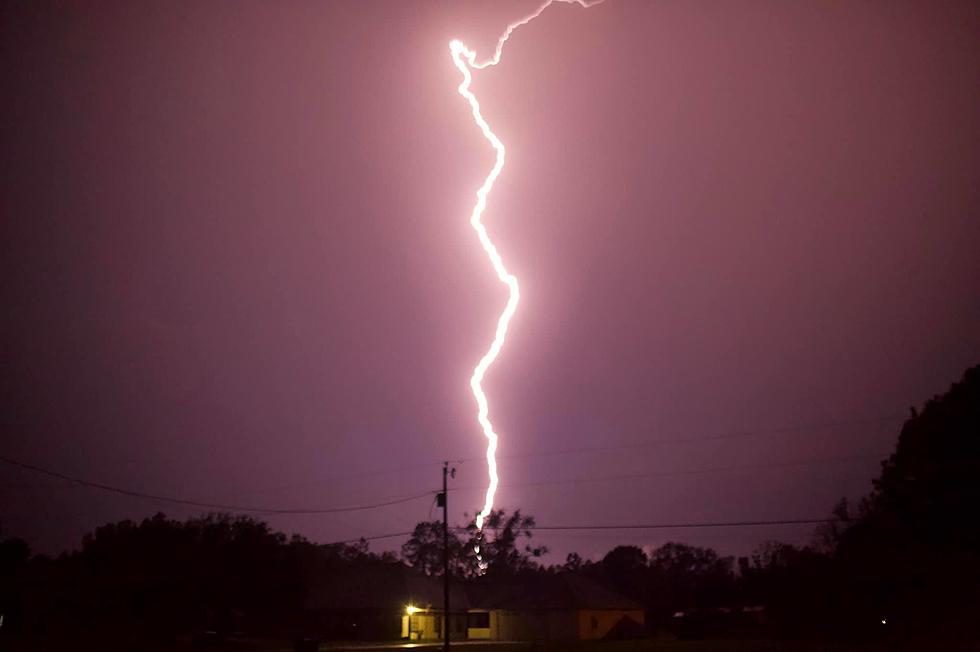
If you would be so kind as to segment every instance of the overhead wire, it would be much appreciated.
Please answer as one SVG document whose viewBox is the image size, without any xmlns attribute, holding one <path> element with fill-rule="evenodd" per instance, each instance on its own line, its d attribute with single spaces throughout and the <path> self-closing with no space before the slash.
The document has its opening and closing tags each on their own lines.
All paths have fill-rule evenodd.
<svg viewBox="0 0 980 652">
<path fill-rule="evenodd" d="M 702 522 L 655 523 L 637 524 L 592 524 L 570 525 L 536 525 L 518 528 L 522 530 L 559 532 L 566 531 L 646 530 L 745 527 L 800 525 L 812 525 L 833 522 L 834 518 L 806 518 L 802 519 L 780 519 Z M 336 545 L 407 536 L 411 536 L 415 532 L 406 531 L 400 532 L 360 537 L 332 542 L 325 545 Z M 472 533 L 472 528 L 456 526 L 449 529 L 459 533 Z M 497 531 L 504 528 L 498 527 L 484 526 L 484 529 Z"/>
<path fill-rule="evenodd" d="M 435 494 L 435 489 L 411 495 L 393 497 L 376 503 L 324 508 L 266 507 L 215 502 L 154 494 L 79 478 L 0 455 L 0 462 L 78 485 L 131 497 L 160 502 L 195 507 L 260 514 L 301 515 L 314 515 L 372 510 L 405 503 Z M 764 430 L 717 434 L 700 437 L 665 439 L 629 444 L 548 450 L 505 456 L 509 458 L 530 457 L 613 450 L 626 450 L 664 445 L 771 435 L 864 424 L 897 421 L 905 417 L 877 417 L 801 425 Z M 732 471 L 791 467 L 812 464 L 843 462 L 870 459 L 871 455 L 859 455 L 775 463 L 713 467 L 709 468 L 612 475 L 608 476 L 533 481 L 501 484 L 503 488 L 595 483 L 657 477 L 668 477 Z M 347 479 L 433 466 L 437 462 L 426 462 L 384 471 L 374 471 L 339 477 L 334 479 Z M 450 487 L 450 491 L 482 490 L 482 486 Z M 457 461 L 465 462 L 466 458 Z"/>
<path fill-rule="evenodd" d="M 692 469 L 624 474 L 617 474 L 605 476 L 572 478 L 509 483 L 501 483 L 500 488 L 517 488 L 522 487 L 596 483 L 658 477 L 670 477 L 745 470 L 756 470 L 804 466 L 812 464 L 818 464 L 868 460 L 878 458 L 878 455 L 867 455 L 843 456 L 828 458 L 821 458 L 762 464 L 737 465 Z M 461 491 L 472 490 L 482 488 L 475 486 L 449 487 L 450 491 Z"/>
<path fill-rule="evenodd" d="M 593 530 L 640 530 L 673 529 L 709 528 L 726 527 L 746 527 L 811 524 L 820 524 L 834 521 L 834 518 L 805 518 L 798 519 L 752 520 L 708 522 L 653 523 L 641 524 L 595 524 L 573 525 L 537 525 L 531 526 L 525 529 L 542 531 Z"/>
<path fill-rule="evenodd" d="M 642 442 L 535 451 L 499 456 L 503 459 L 519 459 L 581 453 L 639 449 L 670 445 L 776 435 L 798 432 L 836 428 L 844 426 L 903 421 L 906 417 L 884 416 L 788 426 L 770 429 L 721 433 L 701 436 L 660 439 Z M 275 509 L 246 507 L 152 495 L 71 477 L 6 457 L 0 456 L 0 461 L 74 483 L 117 493 L 178 504 L 269 513 L 280 512 Z M 442 465 L 441 460 L 415 463 L 403 466 L 371 470 L 359 473 L 325 477 L 321 480 L 339 481 L 399 473 Z M 282 510 L 282 513 L 329 513 L 333 511 L 354 511 L 359 507 L 322 510 L 292 509 Z M 458 458 L 455 463 L 463 463 L 467 461 L 482 461 L 484 457 Z M 500 485 L 505 486 L 532 486 L 536 484 L 554 484 L 555 482 Z M 711 470 L 696 470 L 677 474 L 709 472 Z M 562 480 L 557 483 L 572 482 Z M 405 497 L 406 501 L 415 498 Z M 726 467 L 718 470 L 730 470 Z"/>
<path fill-rule="evenodd" d="M 15 460 L 1 455 L 0 461 L 12 465 L 80 485 L 132 497 L 183 505 L 249 513 L 292 515 L 311 515 L 350 512 L 374 509 L 405 503 L 438 493 L 434 490 L 407 496 L 395 497 L 389 500 L 371 504 L 317 509 L 262 507 L 219 503 L 157 495 L 86 480 Z M 512 488 L 597 483 L 659 477 L 672 477 L 734 471 L 794 467 L 806 465 L 868 460 L 878 456 L 859 455 L 799 460 L 777 463 L 724 466 L 706 468 L 610 475 L 606 476 L 569 478 L 500 484 L 501 488 Z M 450 491 L 483 490 L 482 486 L 449 487 Z"/>
<path fill-rule="evenodd" d="M 668 445 L 680 445 L 694 443 L 781 435 L 790 433 L 832 429 L 847 426 L 883 423 L 895 423 L 905 420 L 904 416 L 880 416 L 785 426 L 769 429 L 745 430 L 688 437 L 677 437 L 619 444 L 533 451 L 503 455 L 498 455 L 498 459 L 522 459 L 584 453 L 590 453 L 651 448 Z M 422 461 L 400 466 L 393 466 L 356 473 L 327 476 L 316 482 L 337 482 L 377 476 L 398 474 L 422 469 L 442 466 L 443 461 Z M 475 461 L 482 462 L 486 457 L 482 455 L 471 457 L 458 457 L 453 461 L 458 464 Z"/>
<path fill-rule="evenodd" d="M 521 459 L 531 457 L 551 456 L 568 454 L 649 448 L 665 445 L 693 443 L 768 436 L 816 430 L 826 430 L 846 426 L 871 424 L 903 421 L 906 417 L 889 416 L 885 417 L 866 418 L 790 426 L 768 429 L 732 432 L 690 437 L 667 438 L 641 442 L 536 451 L 501 456 L 502 459 Z M 466 458 L 471 461 L 483 458 Z"/>
<path fill-rule="evenodd" d="M 336 545 L 340 545 L 353 543 L 357 543 L 361 541 L 370 541 L 405 536 L 409 536 L 414 533 L 411 531 L 404 531 L 406 532 L 401 532 L 366 536 L 331 542 L 323 545 L 329 546 Z"/>
<path fill-rule="evenodd" d="M 435 494 L 432 490 L 408 496 L 397 497 L 372 504 L 313 509 L 307 508 L 275 508 L 221 503 L 179 498 L 148 493 L 88 480 L 61 473 L 53 470 L 19 461 L 5 456 L 0 456 L 0 462 L 79 485 L 126 496 L 155 501 L 190 506 L 240 512 L 267 514 L 326 514 L 370 510 L 404 503 Z"/>
<path fill-rule="evenodd" d="M 572 454 L 653 448 L 661 446 L 770 436 L 818 430 L 826 430 L 849 426 L 885 423 L 896 423 L 904 421 L 907 416 L 889 416 L 869 417 L 784 426 L 768 429 L 744 430 L 688 437 L 678 437 L 628 443 L 532 451 L 498 456 L 498 459 L 521 459 Z M 443 465 L 442 461 L 430 461 L 356 474 L 339 476 L 332 476 L 327 480 L 340 480 L 403 472 Z M 486 460 L 483 455 L 471 457 L 460 457 L 455 463 L 460 463 Z"/>
<path fill-rule="evenodd" d="M 265 508 L 182 499 L 146 493 L 86 480 L 0 455 L 0 462 L 80 485 L 133 497 L 193 506 L 248 512 L 271 514 L 318 514 L 367 510 L 398 504 L 433 495 L 435 491 L 428 491 L 416 495 L 403 497 L 373 504 L 320 509 L 276 508 Z M 798 519 L 783 519 L 649 523 L 546 525 L 534 525 L 523 529 L 548 532 L 677 529 L 780 526 L 791 525 L 811 525 L 833 522 L 833 518 L 802 518 Z M 335 541 L 326 545 L 337 545 L 411 536 L 414 531 L 401 531 L 392 533 L 365 536 Z M 453 527 L 456 532 L 470 532 L 467 527 Z M 743 467 L 724 467 L 723 471 L 735 468 L 756 468 L 747 466 Z"/>
</svg>

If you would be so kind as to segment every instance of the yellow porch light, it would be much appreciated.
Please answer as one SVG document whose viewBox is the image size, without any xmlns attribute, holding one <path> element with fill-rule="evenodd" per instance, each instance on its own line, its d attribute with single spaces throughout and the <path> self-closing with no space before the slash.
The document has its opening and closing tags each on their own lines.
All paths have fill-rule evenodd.
<svg viewBox="0 0 980 652">
<path fill-rule="evenodd" d="M 407 615 L 413 615 L 421 610 L 417 607 L 412 605 L 407 605 L 405 609 Z"/>
</svg>

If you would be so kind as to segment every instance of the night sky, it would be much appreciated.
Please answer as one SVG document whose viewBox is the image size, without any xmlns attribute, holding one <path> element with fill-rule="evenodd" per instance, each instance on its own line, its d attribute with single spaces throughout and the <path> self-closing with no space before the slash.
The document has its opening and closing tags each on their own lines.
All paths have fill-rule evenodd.
<svg viewBox="0 0 980 652">
<path fill-rule="evenodd" d="M 441 459 L 461 460 L 451 495 L 452 516 L 460 523 L 480 505 L 487 475 L 468 375 L 487 345 L 506 298 L 467 221 L 475 195 L 494 158 L 461 97 L 447 43 L 458 37 L 485 56 L 506 24 L 535 7 L 528 2 L 24 2 L 0 7 L 0 134 L 1 455 L 94 482 L 198 501 L 278 508 L 323 508 L 384 502 L 438 488 Z M 838 498 L 865 495 L 909 408 L 948 388 L 980 355 L 980 5 L 973 2 L 767 1 L 705 2 L 611 0 L 590 9 L 558 4 L 514 35 L 498 67 L 477 73 L 473 88 L 509 156 L 484 218 L 509 267 L 522 281 L 522 301 L 503 352 L 485 382 L 501 443 L 501 508 L 521 508 L 551 526 L 809 518 L 827 516 Z M 115 495 L 4 465 L 0 467 L 1 528 L 48 554 L 79 545 L 82 534 L 105 522 L 163 512 L 181 519 L 207 510 Z M 675 539 L 744 555 L 765 539 L 807 542 L 813 525 L 638 532 L 540 533 L 558 564 L 571 549 L 595 557 L 619 542 L 653 546 Z M 376 510 L 325 515 L 265 515 L 272 526 L 322 542 L 399 532 L 438 514 L 429 496 Z M 404 537 L 371 542 L 374 549 L 398 548 Z"/>
</svg>

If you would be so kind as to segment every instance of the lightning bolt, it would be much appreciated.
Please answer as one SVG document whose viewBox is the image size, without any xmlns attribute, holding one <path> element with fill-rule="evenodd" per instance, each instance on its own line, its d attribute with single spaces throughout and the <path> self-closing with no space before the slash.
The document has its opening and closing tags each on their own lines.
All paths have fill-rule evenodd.
<svg viewBox="0 0 980 652">
<path fill-rule="evenodd" d="M 521 298 L 518 279 L 509 272 L 481 219 L 487 205 L 487 198 L 504 166 L 506 154 L 505 146 L 492 130 L 482 114 L 479 102 L 470 88 L 473 69 L 480 70 L 500 63 L 504 46 L 516 29 L 531 22 L 556 2 L 581 5 L 584 9 L 600 3 L 604 0 L 589 2 L 585 0 L 547 0 L 532 13 L 508 25 L 498 40 L 492 57 L 478 62 L 476 52 L 467 48 L 461 41 L 455 39 L 450 42 L 450 50 L 453 61 L 464 77 L 457 90 L 470 106 L 474 120 L 495 151 L 495 163 L 476 194 L 477 199 L 470 216 L 470 222 L 500 281 L 508 287 L 508 301 L 498 319 L 494 338 L 489 348 L 476 365 L 469 383 L 478 407 L 478 420 L 488 442 L 486 455 L 489 474 L 489 482 L 483 507 L 476 517 L 476 527 L 481 530 L 485 519 L 492 509 L 494 497 L 499 482 L 496 460 L 496 451 L 499 438 L 489 418 L 488 400 L 482 386 L 483 379 L 504 345 L 509 325 Z"/>
</svg>

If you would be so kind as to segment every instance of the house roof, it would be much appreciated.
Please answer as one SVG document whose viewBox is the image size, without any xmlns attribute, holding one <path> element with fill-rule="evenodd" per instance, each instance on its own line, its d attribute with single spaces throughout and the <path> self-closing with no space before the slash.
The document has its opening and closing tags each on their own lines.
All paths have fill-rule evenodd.
<svg viewBox="0 0 980 652">
<path fill-rule="evenodd" d="M 399 563 L 365 565 L 354 568 L 342 568 L 330 573 L 316 582 L 305 602 L 305 608 L 310 611 L 353 609 L 380 609 L 401 611 L 407 605 L 441 608 L 443 603 L 443 586 L 441 578 L 427 577 Z M 451 586 L 451 611 L 466 610 L 469 606 L 466 594 L 456 581 Z"/>
<path fill-rule="evenodd" d="M 534 575 L 504 584 L 489 584 L 474 587 L 470 592 L 470 602 L 474 607 L 488 609 L 529 610 L 548 609 L 591 609 L 632 610 L 643 609 L 640 604 L 605 587 L 585 577 L 571 573 L 561 573 L 557 575 Z"/>
</svg>

